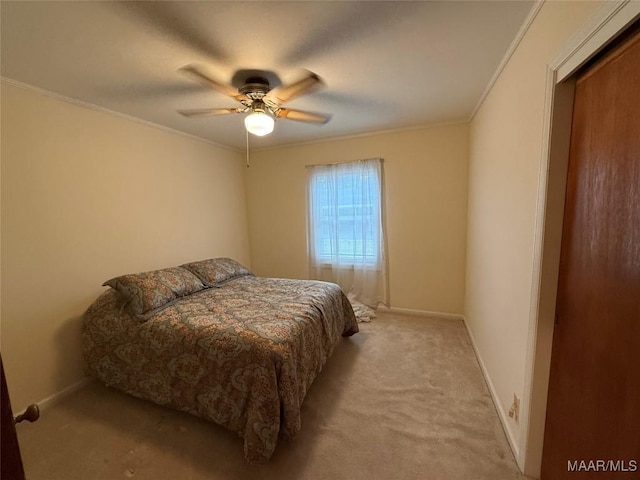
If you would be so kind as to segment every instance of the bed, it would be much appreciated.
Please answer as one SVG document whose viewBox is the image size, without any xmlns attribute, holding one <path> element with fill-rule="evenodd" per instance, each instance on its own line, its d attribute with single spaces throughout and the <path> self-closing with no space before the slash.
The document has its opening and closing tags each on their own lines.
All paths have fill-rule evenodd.
<svg viewBox="0 0 640 480">
<path fill-rule="evenodd" d="M 217 258 L 156 271 L 117 277 L 104 283 L 110 288 L 97 298 L 83 316 L 82 343 L 87 373 L 107 385 L 137 397 L 180 410 L 214 422 L 238 434 L 244 441 L 244 456 L 250 463 L 264 463 L 271 457 L 279 438 L 292 439 L 301 427 L 300 410 L 307 391 L 341 338 L 358 333 L 358 325 L 349 301 L 337 285 L 325 282 L 257 277 L 237 262 L 227 258 Z"/>
</svg>

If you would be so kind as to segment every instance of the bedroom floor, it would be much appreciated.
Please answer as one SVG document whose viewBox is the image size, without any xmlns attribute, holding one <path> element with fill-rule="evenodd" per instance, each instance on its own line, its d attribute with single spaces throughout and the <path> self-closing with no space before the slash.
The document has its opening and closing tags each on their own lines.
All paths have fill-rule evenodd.
<svg viewBox="0 0 640 480">
<path fill-rule="evenodd" d="M 462 321 L 404 316 L 382 312 L 371 323 L 360 323 L 361 332 L 341 341 L 309 392 L 302 409 L 302 430 L 293 442 L 280 442 L 270 462 L 262 466 L 248 465 L 243 458 L 242 441 L 235 435 L 211 423 L 140 400 L 92 382 L 43 413 L 37 424 L 18 424 L 18 435 L 28 480 L 50 480 L 179 479 L 183 480 L 252 479 L 323 479 L 459 479 L 494 480 L 527 478 L 519 473 L 482 376 Z"/>
</svg>

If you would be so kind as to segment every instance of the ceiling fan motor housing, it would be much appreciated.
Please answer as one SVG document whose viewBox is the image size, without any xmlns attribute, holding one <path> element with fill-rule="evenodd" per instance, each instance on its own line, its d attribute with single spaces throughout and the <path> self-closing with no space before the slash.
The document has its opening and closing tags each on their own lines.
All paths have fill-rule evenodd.
<svg viewBox="0 0 640 480">
<path fill-rule="evenodd" d="M 245 85 L 239 88 L 239 92 L 243 93 L 248 97 L 253 100 L 262 100 L 267 93 L 271 90 L 268 80 L 262 77 L 251 77 L 246 80 Z"/>
</svg>

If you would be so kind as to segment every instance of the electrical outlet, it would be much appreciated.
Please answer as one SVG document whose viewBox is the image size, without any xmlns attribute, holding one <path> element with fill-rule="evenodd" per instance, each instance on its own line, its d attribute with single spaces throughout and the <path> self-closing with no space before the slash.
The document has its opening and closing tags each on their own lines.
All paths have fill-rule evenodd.
<svg viewBox="0 0 640 480">
<path fill-rule="evenodd" d="M 520 400 L 514 392 L 513 402 L 510 409 L 508 413 L 510 417 L 514 418 L 515 422 L 519 424 L 519 414 Z"/>
</svg>

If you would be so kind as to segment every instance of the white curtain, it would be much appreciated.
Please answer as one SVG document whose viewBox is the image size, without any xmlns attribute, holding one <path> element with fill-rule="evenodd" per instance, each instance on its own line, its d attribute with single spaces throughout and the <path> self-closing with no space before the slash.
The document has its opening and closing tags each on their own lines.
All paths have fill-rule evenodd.
<svg viewBox="0 0 640 480">
<path fill-rule="evenodd" d="M 375 308 L 379 303 L 388 304 L 385 247 L 383 227 L 382 159 L 371 159 L 347 163 L 310 166 L 308 170 L 308 221 L 309 269 L 311 278 L 338 283 L 346 293 L 365 304 Z"/>
</svg>

